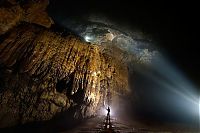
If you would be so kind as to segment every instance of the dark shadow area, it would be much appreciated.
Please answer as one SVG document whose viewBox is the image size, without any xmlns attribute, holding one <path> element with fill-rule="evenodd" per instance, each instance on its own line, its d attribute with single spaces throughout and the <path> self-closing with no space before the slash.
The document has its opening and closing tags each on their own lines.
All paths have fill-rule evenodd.
<svg viewBox="0 0 200 133">
<path fill-rule="evenodd" d="M 0 132 L 3 133 L 8 133 L 6 132 L 13 133 L 25 132 L 32 133 L 43 133 L 45 132 L 50 133 L 61 132 L 69 130 L 75 128 L 82 122 L 85 120 L 81 119 L 75 119 L 73 118 L 75 111 L 80 107 L 76 106 L 75 107 L 71 107 L 69 110 L 56 115 L 54 118 L 48 121 L 40 122 L 31 122 L 26 124 L 22 124 L 11 127 L 5 128 L 0 129 Z"/>
<path fill-rule="evenodd" d="M 56 85 L 56 91 L 62 93 L 67 87 L 67 81 L 63 79 L 61 80 L 59 80 Z"/>
</svg>

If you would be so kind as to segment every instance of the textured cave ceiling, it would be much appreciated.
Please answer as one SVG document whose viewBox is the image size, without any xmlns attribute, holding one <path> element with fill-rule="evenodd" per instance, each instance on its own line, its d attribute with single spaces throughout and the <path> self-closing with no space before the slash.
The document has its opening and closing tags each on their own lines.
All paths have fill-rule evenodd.
<svg viewBox="0 0 200 133">
<path fill-rule="evenodd" d="M 0 109 L 0 128 L 14 127 L 18 125 L 24 125 L 28 127 L 33 123 L 38 123 L 43 126 L 49 127 L 48 132 L 57 132 L 70 127 L 79 122 L 79 120 L 90 118 L 102 114 L 102 109 L 111 106 L 116 116 L 125 116 L 132 120 L 141 117 L 151 121 L 174 122 L 186 123 L 193 126 L 195 130 L 198 126 L 199 107 L 198 92 L 198 87 L 186 76 L 188 75 L 197 81 L 193 75 L 194 71 L 198 70 L 194 60 L 198 57 L 190 54 L 184 59 L 178 57 L 180 46 L 184 48 L 185 44 L 189 42 L 187 26 L 184 33 L 182 27 L 176 27 L 179 20 L 172 23 L 170 19 L 175 20 L 175 16 L 170 17 L 169 13 L 162 12 L 162 18 L 155 8 L 150 12 L 151 7 L 145 6 L 140 9 L 136 6 L 133 8 L 127 8 L 128 3 L 117 6 L 117 1 L 110 5 L 109 1 L 104 7 L 104 2 L 81 2 L 76 6 L 69 6 L 68 3 L 63 1 L 57 2 L 53 0 L 31 1 L 4 0 L 0 2 Z M 184 61 L 190 59 L 194 70 L 185 73 L 179 69 L 186 70 L 192 68 Z M 173 49 L 167 58 L 165 56 L 169 49 Z M 178 62 L 175 66 L 172 61 Z M 122 23 L 125 21 L 131 21 L 128 23 Z M 170 60 L 175 54 L 174 59 Z M 76 1 L 71 4 L 75 5 Z M 163 48 L 167 48 L 166 52 Z"/>
</svg>

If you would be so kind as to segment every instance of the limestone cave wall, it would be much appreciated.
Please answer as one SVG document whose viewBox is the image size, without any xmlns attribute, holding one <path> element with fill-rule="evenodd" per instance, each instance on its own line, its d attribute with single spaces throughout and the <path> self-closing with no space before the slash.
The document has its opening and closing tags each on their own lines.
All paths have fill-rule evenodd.
<svg viewBox="0 0 200 133">
<path fill-rule="evenodd" d="M 4 16 L 5 18 L 0 20 L 0 104 L 0 127 L 4 127 L 13 126 L 19 124 L 24 124 L 30 122 L 50 120 L 60 113 L 66 112 L 70 110 L 73 110 L 70 115 L 75 119 L 82 119 L 97 115 L 99 109 L 103 106 L 107 99 L 108 89 L 110 92 L 111 96 L 120 93 L 126 93 L 128 86 L 128 73 L 127 66 L 116 56 L 111 56 L 116 53 L 102 51 L 103 47 L 98 45 L 86 43 L 81 40 L 76 36 L 72 35 L 63 35 L 56 33 L 48 26 L 44 26 L 44 21 L 30 19 L 30 17 L 23 17 L 23 21 L 18 21 L 18 16 L 18 13 L 12 15 L 13 10 L 9 8 L 16 8 L 24 12 L 24 10 L 32 6 L 20 6 L 14 3 L 9 2 L 11 7 L 7 8 L 3 7 L 0 8 L 0 16 Z M 10 17 L 5 17 L 10 15 L 17 19 L 10 19 Z M 45 16 L 44 20 L 49 20 L 49 17 Z M 38 18 L 37 14 L 33 17 L 34 18 Z M 37 3 L 33 7 L 37 7 Z M 32 21 L 27 21 L 28 19 Z"/>
</svg>

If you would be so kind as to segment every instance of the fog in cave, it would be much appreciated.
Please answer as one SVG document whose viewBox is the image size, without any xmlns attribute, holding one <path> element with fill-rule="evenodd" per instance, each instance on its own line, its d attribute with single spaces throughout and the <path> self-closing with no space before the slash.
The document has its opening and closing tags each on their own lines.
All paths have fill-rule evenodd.
<svg viewBox="0 0 200 133">
<path fill-rule="evenodd" d="M 0 131 L 5 132 L 71 132 L 191 132 L 198 132 L 200 122 L 199 105 L 199 75 L 198 50 L 196 47 L 196 35 L 191 26 L 196 24 L 188 20 L 194 17 L 185 14 L 185 9 L 174 5 L 164 5 L 160 3 L 151 3 L 152 6 L 145 2 L 134 2 L 134 4 L 124 1 L 111 1 L 107 2 L 101 1 L 57 1 L 53 0 L 35 1 L 17 1 L 3 0 L 0 4 L 0 106 Z"/>
</svg>

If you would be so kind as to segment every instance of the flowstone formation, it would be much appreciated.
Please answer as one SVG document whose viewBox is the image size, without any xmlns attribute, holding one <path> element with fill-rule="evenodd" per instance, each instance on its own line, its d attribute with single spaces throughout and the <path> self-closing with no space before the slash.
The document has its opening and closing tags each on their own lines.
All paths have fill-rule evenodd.
<svg viewBox="0 0 200 133">
<path fill-rule="evenodd" d="M 117 52 L 104 46 L 97 45 L 84 42 L 74 35 L 62 35 L 53 31 L 49 26 L 45 26 L 47 21 L 51 26 L 49 17 L 46 17 L 38 19 L 38 15 L 33 15 L 32 19 L 28 15 L 23 16 L 23 20 L 15 22 L 9 22 L 14 20 L 9 18 L 11 12 L 1 6 L 0 11 L 0 16 L 9 16 L 2 19 L 0 19 L 0 31 L 2 35 L 0 37 L 0 127 L 5 127 L 32 122 L 50 120 L 60 113 L 67 113 L 70 111 L 70 116 L 74 119 L 82 119 L 97 115 L 99 109 L 103 106 L 107 99 L 108 89 L 110 94 L 110 95 L 125 94 L 128 90 L 128 71 L 127 66 L 120 57 L 120 50 Z M 37 3 L 31 3 L 31 6 L 27 6 L 27 3 L 19 5 L 15 2 L 5 1 L 9 3 L 9 8 L 16 7 L 23 11 L 29 7 L 34 10 L 39 5 Z M 17 12 L 13 17 L 14 18 L 18 16 Z M 39 1 L 40 7 L 42 7 L 40 2 Z"/>
</svg>

